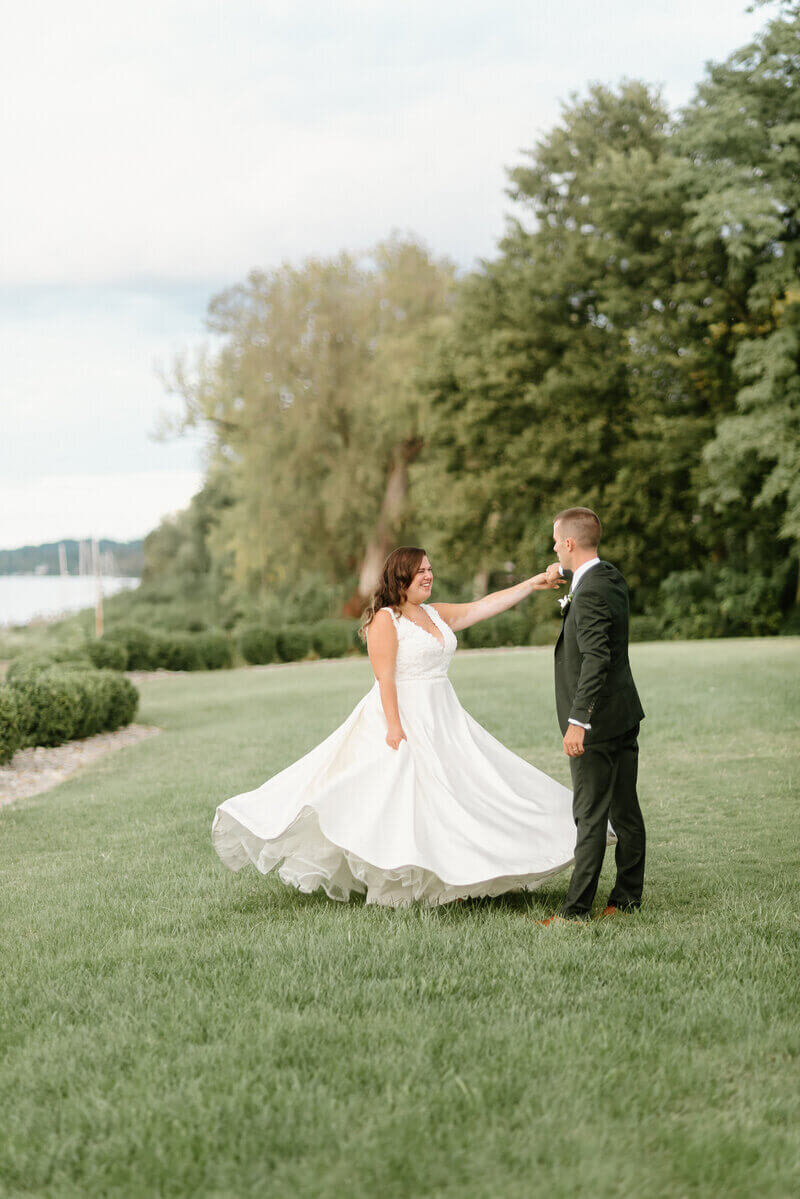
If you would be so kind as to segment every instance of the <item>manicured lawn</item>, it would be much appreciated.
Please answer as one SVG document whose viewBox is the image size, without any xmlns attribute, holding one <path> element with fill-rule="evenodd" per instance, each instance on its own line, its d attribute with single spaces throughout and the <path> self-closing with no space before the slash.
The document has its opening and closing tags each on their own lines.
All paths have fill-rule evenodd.
<svg viewBox="0 0 800 1199">
<path fill-rule="evenodd" d="M 557 907 L 567 875 L 534 894 L 436 909 L 383 910 L 303 896 L 252 870 L 227 873 L 210 850 L 209 825 L 217 802 L 258 783 L 305 751 L 341 721 L 371 682 L 364 660 L 170 678 L 144 683 L 141 720 L 163 726 L 163 735 L 111 756 L 54 791 L 1 811 L 2 967 L 0 986 L 0 1194 L 45 1196 L 255 1196 L 376 1199 L 528 1199 L 532 1196 L 789 1196 L 800 1188 L 798 797 L 800 639 L 634 646 L 634 669 L 649 716 L 643 727 L 640 791 L 650 838 L 645 907 L 637 917 L 543 930 L 533 922 Z M 457 657 L 451 675 L 465 707 L 509 745 L 566 783 L 570 776 L 555 727 L 549 649 Z M 607 866 L 598 897 L 600 907 L 612 883 Z"/>
</svg>

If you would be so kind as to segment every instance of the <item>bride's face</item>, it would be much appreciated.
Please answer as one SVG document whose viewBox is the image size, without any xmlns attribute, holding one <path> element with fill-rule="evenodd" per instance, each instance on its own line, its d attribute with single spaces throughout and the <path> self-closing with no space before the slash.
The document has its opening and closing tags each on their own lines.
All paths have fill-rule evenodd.
<svg viewBox="0 0 800 1199">
<path fill-rule="evenodd" d="M 433 573 L 432 568 L 427 556 L 424 556 L 414 576 L 409 585 L 407 595 L 408 602 L 416 604 L 425 602 L 429 597 L 432 589 Z"/>
</svg>

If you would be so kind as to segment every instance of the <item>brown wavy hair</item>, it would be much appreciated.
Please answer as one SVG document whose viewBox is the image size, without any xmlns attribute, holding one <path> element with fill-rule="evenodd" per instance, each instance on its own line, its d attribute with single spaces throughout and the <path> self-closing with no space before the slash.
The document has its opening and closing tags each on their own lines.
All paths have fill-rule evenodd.
<svg viewBox="0 0 800 1199">
<path fill-rule="evenodd" d="M 427 552 L 419 547 L 399 547 L 388 556 L 384 564 L 379 582 L 371 600 L 363 615 L 359 632 L 362 639 L 366 639 L 366 632 L 377 612 L 383 608 L 397 609 L 406 601 L 408 588 Z"/>
</svg>

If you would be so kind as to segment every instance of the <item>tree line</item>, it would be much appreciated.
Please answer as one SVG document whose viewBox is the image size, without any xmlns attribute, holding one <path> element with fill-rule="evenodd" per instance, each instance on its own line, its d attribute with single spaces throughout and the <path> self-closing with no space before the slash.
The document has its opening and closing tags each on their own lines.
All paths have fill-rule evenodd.
<svg viewBox="0 0 800 1199">
<path fill-rule="evenodd" d="M 344 611 L 358 610 L 387 551 L 397 543 L 424 544 L 453 587 L 483 586 L 500 576 L 524 575 L 549 559 L 553 512 L 576 503 L 596 508 L 605 522 L 604 556 L 624 566 L 636 609 L 694 621 L 694 632 L 775 632 L 799 601 L 798 550 L 800 543 L 800 3 L 783 4 L 754 42 L 708 68 L 690 105 L 671 115 L 657 89 L 637 80 L 591 87 L 565 104 L 559 122 L 509 171 L 509 194 L 516 206 L 495 257 L 464 276 L 413 238 L 394 236 L 366 255 L 351 254 L 253 273 L 210 303 L 208 325 L 220 348 L 177 365 L 169 385 L 182 397 L 183 427 L 202 426 L 210 434 L 206 484 L 185 513 L 155 530 L 145 541 L 145 579 L 206 585 L 222 598 L 275 596 L 314 579 L 333 589 Z"/>
</svg>

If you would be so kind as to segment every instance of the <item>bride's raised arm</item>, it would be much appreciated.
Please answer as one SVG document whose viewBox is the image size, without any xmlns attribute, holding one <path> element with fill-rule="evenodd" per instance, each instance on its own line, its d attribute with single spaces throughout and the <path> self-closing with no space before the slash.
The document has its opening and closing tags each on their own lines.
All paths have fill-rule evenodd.
<svg viewBox="0 0 800 1199">
<path fill-rule="evenodd" d="M 557 589 L 564 580 L 549 582 L 547 572 L 542 572 L 509 588 L 494 592 L 468 603 L 455 604 L 443 603 L 436 603 L 432 605 L 453 631 L 458 631 L 504 612 L 526 598 L 535 591 Z"/>
</svg>

